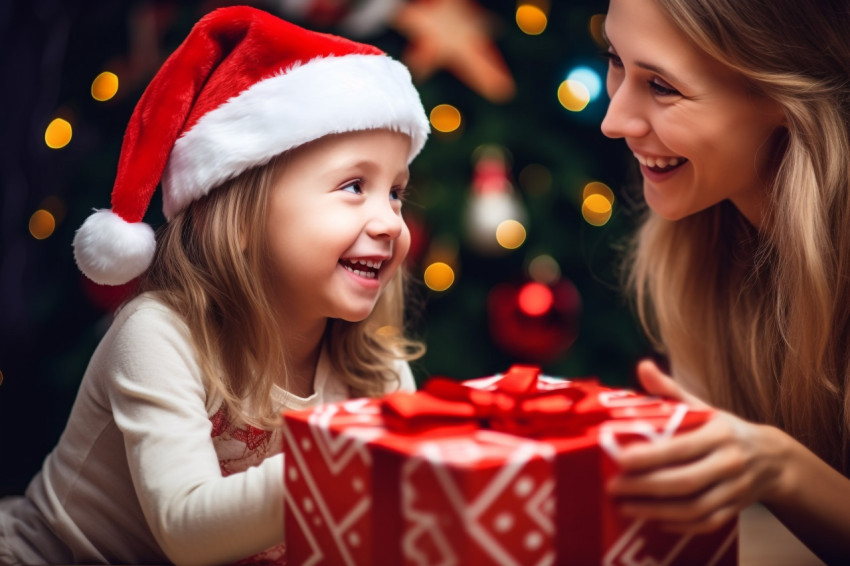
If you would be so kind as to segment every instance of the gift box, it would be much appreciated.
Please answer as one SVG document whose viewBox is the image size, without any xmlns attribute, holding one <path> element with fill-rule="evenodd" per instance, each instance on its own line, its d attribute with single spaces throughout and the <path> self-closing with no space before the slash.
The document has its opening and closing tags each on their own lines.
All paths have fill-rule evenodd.
<svg viewBox="0 0 850 566">
<path fill-rule="evenodd" d="M 702 425 L 712 413 L 671 401 L 604 386 L 594 379 L 566 380 L 542 376 L 534 366 L 514 366 L 503 374 L 462 382 L 433 377 L 420 392 L 391 394 L 381 399 L 357 399 L 284 414 L 285 494 L 285 528 L 288 563 L 302 565 L 529 565 L 562 564 L 623 566 L 688 565 L 728 565 L 737 563 L 737 520 L 709 534 L 683 535 L 663 531 L 653 523 L 621 516 L 603 486 L 616 470 L 611 455 L 631 441 L 653 441 Z"/>
</svg>

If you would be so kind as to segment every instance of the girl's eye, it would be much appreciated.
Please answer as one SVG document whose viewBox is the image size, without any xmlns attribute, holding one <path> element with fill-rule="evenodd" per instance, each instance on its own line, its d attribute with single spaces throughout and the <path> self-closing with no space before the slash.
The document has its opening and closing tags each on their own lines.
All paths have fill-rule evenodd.
<svg viewBox="0 0 850 566">
<path fill-rule="evenodd" d="M 407 191 L 406 187 L 394 187 L 390 192 L 390 200 L 395 201 L 404 201 Z"/>
<path fill-rule="evenodd" d="M 355 180 L 341 187 L 340 190 L 341 190 L 355 194 L 362 194 L 363 190 L 362 189 L 362 180 Z"/>
<path fill-rule="evenodd" d="M 657 95 L 662 96 L 680 96 L 679 91 L 667 85 L 656 80 L 653 80 L 649 82 L 650 89 Z"/>
<path fill-rule="evenodd" d="M 622 68 L 623 64 L 621 59 L 618 55 L 611 51 L 606 51 L 602 53 L 603 57 L 608 60 L 610 66 L 618 68 Z"/>
</svg>

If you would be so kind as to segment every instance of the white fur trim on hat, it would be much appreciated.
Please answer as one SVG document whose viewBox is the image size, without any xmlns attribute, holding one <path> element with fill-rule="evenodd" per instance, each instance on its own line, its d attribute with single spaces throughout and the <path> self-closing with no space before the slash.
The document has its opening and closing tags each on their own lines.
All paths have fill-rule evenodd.
<svg viewBox="0 0 850 566">
<path fill-rule="evenodd" d="M 163 207 L 166 218 L 170 219 L 191 202 L 207 194 L 212 188 L 252 167 L 264 164 L 280 153 L 330 134 L 384 128 L 408 134 L 412 140 L 409 162 L 420 152 L 430 131 L 429 123 L 418 94 L 412 84 L 408 68 L 386 55 L 345 55 L 315 59 L 256 83 L 222 105 L 202 116 L 196 124 L 176 141 L 163 174 Z"/>
<path fill-rule="evenodd" d="M 90 279 L 96 283 L 104 285 L 120 285 L 133 279 L 145 271 L 151 263 L 155 249 L 155 237 L 153 229 L 143 222 L 129 223 L 110 210 L 98 210 L 87 218 L 75 235 L 73 244 L 75 259 L 80 270 Z"/>
</svg>

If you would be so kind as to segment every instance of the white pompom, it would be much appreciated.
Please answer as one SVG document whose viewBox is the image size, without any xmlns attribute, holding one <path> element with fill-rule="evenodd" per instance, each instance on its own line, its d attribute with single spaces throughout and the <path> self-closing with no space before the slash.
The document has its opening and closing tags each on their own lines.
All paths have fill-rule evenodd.
<svg viewBox="0 0 850 566">
<path fill-rule="evenodd" d="M 141 274 L 150 266 L 155 250 L 155 237 L 153 229 L 145 223 L 129 223 L 110 210 L 99 210 L 87 218 L 76 234 L 73 243 L 75 259 L 80 270 L 90 279 L 96 283 L 104 285 L 119 285 L 128 282 Z"/>
</svg>

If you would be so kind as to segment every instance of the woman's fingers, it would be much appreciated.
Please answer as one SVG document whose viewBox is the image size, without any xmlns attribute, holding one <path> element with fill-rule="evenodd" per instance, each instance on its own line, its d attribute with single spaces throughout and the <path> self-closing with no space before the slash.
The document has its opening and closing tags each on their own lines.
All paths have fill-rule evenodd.
<svg viewBox="0 0 850 566">
<path fill-rule="evenodd" d="M 674 380 L 659 369 L 655 362 L 648 360 L 644 360 L 638 363 L 637 370 L 637 377 L 643 387 L 649 394 L 678 400 L 700 408 L 705 408 L 708 406 L 695 396 L 687 392 Z"/>
<path fill-rule="evenodd" d="M 608 486 L 610 494 L 620 497 L 667 498 L 692 498 L 718 484 L 735 480 L 745 475 L 748 467 L 748 459 L 735 446 L 728 446 L 708 453 L 703 457 L 672 466 L 666 466 L 646 472 L 620 475 L 612 479 Z"/>
<path fill-rule="evenodd" d="M 667 530 L 704 532 L 715 529 L 733 517 L 755 500 L 751 488 L 751 478 L 743 475 L 716 482 L 698 491 L 677 497 L 666 496 L 658 499 L 651 497 L 629 498 L 617 498 L 620 511 L 623 515 L 661 522 Z"/>
<path fill-rule="evenodd" d="M 625 447 L 616 459 L 621 469 L 624 474 L 632 474 L 668 466 L 678 465 L 704 457 L 721 446 L 733 440 L 735 433 L 733 429 L 734 425 L 718 414 L 696 429 L 656 442 L 636 442 Z"/>
</svg>

